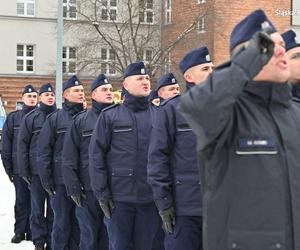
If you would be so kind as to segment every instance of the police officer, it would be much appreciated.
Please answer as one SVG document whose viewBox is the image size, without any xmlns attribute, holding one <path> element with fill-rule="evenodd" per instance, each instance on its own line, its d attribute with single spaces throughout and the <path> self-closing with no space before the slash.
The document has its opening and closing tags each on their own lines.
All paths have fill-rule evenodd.
<svg viewBox="0 0 300 250">
<path fill-rule="evenodd" d="M 104 220 L 108 231 L 111 250 L 122 250 L 128 249 L 131 243 L 133 249 L 141 249 L 146 250 L 151 249 L 154 236 L 158 228 L 159 218 L 153 199 L 151 189 L 147 182 L 147 155 L 150 136 L 151 122 L 148 98 L 150 91 L 150 80 L 145 66 L 143 62 L 138 62 L 130 64 L 125 70 L 123 86 L 127 90 L 123 104 L 111 106 L 103 111 L 96 123 L 91 140 L 89 151 L 91 185 L 103 211 L 105 216 Z"/>
<path fill-rule="evenodd" d="M 20 126 L 22 118 L 29 112 L 34 109 L 37 103 L 37 92 L 32 85 L 26 85 L 23 91 L 22 101 L 24 102 L 23 108 L 19 110 L 13 112 L 8 115 L 4 124 L 2 132 L 2 139 L 3 143 L 1 156 L 4 167 L 7 174 L 10 180 L 14 184 L 15 188 L 16 196 L 14 211 L 15 215 L 15 221 L 14 230 L 15 234 L 11 240 L 12 243 L 19 243 L 25 239 L 25 233 L 26 235 L 26 240 L 31 240 L 30 227 L 29 223 L 30 211 L 30 192 L 28 188 L 27 183 L 19 176 L 20 172 L 19 171 L 20 167 L 17 163 L 17 156 L 18 146 L 17 140 Z"/>
<path fill-rule="evenodd" d="M 21 169 L 19 174 L 29 185 L 31 197 L 31 207 L 30 226 L 32 234 L 32 239 L 36 250 L 43 250 L 46 243 L 47 243 L 47 250 L 51 248 L 51 235 L 53 219 L 53 212 L 50 205 L 50 200 L 48 195 L 41 185 L 39 174 L 39 166 L 37 160 L 37 143 L 40 132 L 47 115 L 55 111 L 56 110 L 54 90 L 50 83 L 48 83 L 41 86 L 39 93 L 40 98 L 39 107 L 28 113 L 23 119 L 20 128 L 18 139 L 18 165 Z M 45 200 L 47 203 L 47 207 L 45 212 Z"/>
<path fill-rule="evenodd" d="M 296 34 L 293 30 L 290 30 L 282 34 L 282 36 L 285 42 L 285 45 L 289 61 L 290 76 L 290 80 L 293 85 L 292 86 L 293 99 L 298 102 L 300 102 L 300 40 L 298 40 Z"/>
<path fill-rule="evenodd" d="M 166 233 L 165 240 L 165 250 L 187 249 L 192 250 L 202 250 L 202 199 L 197 166 L 196 141 L 196 137 L 181 114 L 176 110 L 179 100 L 179 95 L 174 97 L 163 102 L 156 114 L 156 118 L 152 127 L 151 139 L 149 148 L 148 171 L 148 178 L 153 190 L 155 201 L 163 222 L 164 228 Z M 188 83 L 187 87 L 203 82 L 212 71 L 214 65 L 210 60 L 208 49 L 206 47 L 202 47 L 189 52 L 180 63 L 180 68 L 185 78 Z M 177 82 L 170 74 L 171 79 L 165 80 L 160 79 L 159 83 Z"/>
<path fill-rule="evenodd" d="M 103 220 L 103 214 L 100 209 L 99 204 L 92 191 L 90 183 L 90 179 L 88 171 L 88 148 L 93 129 L 97 119 L 102 109 L 113 104 L 113 89 L 107 78 L 104 74 L 100 74 L 91 84 L 92 110 L 81 112 L 73 118 L 72 124 L 69 128 L 65 138 L 63 150 L 63 176 L 67 191 L 67 193 L 74 201 L 77 204 L 76 213 L 80 229 L 80 250 L 103 250 L 108 249 L 108 239 L 106 229 Z"/>
<path fill-rule="evenodd" d="M 161 101 L 169 99 L 179 94 L 180 94 L 180 88 L 177 80 L 173 74 L 174 73 L 168 73 L 163 75 L 162 75 L 158 81 L 156 89 L 157 94 Z"/>
<path fill-rule="evenodd" d="M 256 10 L 246 17 L 236 25 L 231 34 L 230 43 L 232 57 L 230 61 L 216 68 L 204 83 L 193 88 L 181 97 L 179 106 L 199 139 L 198 143 L 200 173 L 203 189 L 204 250 L 247 249 L 278 249 L 295 250 L 300 248 L 300 175 L 299 162 L 300 158 L 299 135 L 300 111 L 296 104 L 291 100 L 290 87 L 287 83 L 290 73 L 283 39 L 262 10 Z"/>
<path fill-rule="evenodd" d="M 63 84 L 63 93 L 64 101 L 62 109 L 49 115 L 46 120 L 41 130 L 38 142 L 38 151 L 41 182 L 44 188 L 51 196 L 51 205 L 54 213 L 54 217 L 52 233 L 52 247 L 54 250 L 69 249 L 78 249 L 79 239 L 79 230 L 75 215 L 75 205 L 71 198 L 67 196 L 66 189 L 64 185 L 62 174 L 62 154 L 64 138 L 66 132 L 71 122 L 74 115 L 83 110 L 84 91 L 81 83 L 75 74 L 65 82 Z"/>
</svg>

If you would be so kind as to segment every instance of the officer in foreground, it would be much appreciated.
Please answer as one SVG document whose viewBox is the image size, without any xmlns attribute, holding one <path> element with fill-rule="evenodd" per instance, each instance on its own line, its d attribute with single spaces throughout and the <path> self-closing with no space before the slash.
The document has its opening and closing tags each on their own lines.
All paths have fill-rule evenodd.
<svg viewBox="0 0 300 250">
<path fill-rule="evenodd" d="M 298 39 L 297 38 L 296 33 L 292 30 L 290 30 L 282 34 L 282 36 L 285 42 L 286 48 L 287 53 L 289 61 L 290 77 L 289 79 L 292 84 L 292 90 L 293 98 L 296 102 L 300 103 L 300 40 Z"/>
<path fill-rule="evenodd" d="M 89 162 L 88 153 L 88 148 L 93 130 L 98 117 L 102 110 L 113 104 L 113 89 L 107 78 L 103 73 L 95 79 L 91 85 L 92 108 L 88 111 L 81 112 L 73 118 L 72 124 L 71 124 L 65 137 L 63 152 L 63 173 L 64 181 L 67 190 L 67 194 L 71 197 L 78 207 L 76 209 L 76 215 L 79 223 L 80 231 L 80 250 L 104 250 L 108 249 L 108 240 L 106 228 L 103 222 L 103 214 L 100 208 L 99 204 L 92 191 L 90 182 L 88 162 Z"/>
<path fill-rule="evenodd" d="M 180 108 L 182 112 L 198 137 L 198 145 L 200 164 L 200 172 L 203 189 L 203 210 L 204 250 L 247 249 L 278 249 L 295 250 L 300 248 L 300 172 L 299 163 L 300 157 L 299 136 L 300 112 L 296 105 L 291 99 L 290 88 L 287 82 L 290 76 L 284 40 L 261 9 L 253 12 L 236 25 L 231 34 L 231 46 L 232 57 L 230 61 L 216 68 L 204 83 L 193 88 L 181 97 Z"/>
<path fill-rule="evenodd" d="M 147 71 L 143 62 L 137 62 L 129 65 L 126 69 L 124 75 L 124 88 L 127 90 L 123 104 L 115 105 L 104 110 L 97 121 L 94 129 L 89 148 L 90 174 L 92 188 L 100 204 L 105 216 L 104 220 L 108 231 L 111 250 L 124 250 L 132 246 L 132 249 L 141 250 L 150 250 L 152 246 L 154 237 L 158 229 L 159 221 L 159 217 L 153 199 L 151 189 L 147 182 L 147 160 L 148 146 L 150 137 L 151 121 L 148 98 L 150 91 L 150 80 Z"/>
<path fill-rule="evenodd" d="M 72 121 L 72 117 L 83 110 L 84 91 L 81 83 L 75 75 L 63 83 L 63 93 L 64 101 L 62 109 L 49 115 L 46 120 L 41 130 L 38 142 L 38 152 L 41 182 L 44 188 L 51 197 L 51 205 L 54 213 L 54 217 L 52 233 L 52 246 L 53 250 L 70 249 L 74 250 L 78 249 L 79 241 L 79 229 L 75 214 L 75 205 L 71 198 L 67 194 L 66 189 L 64 185 L 62 173 L 62 153 L 65 134 Z"/>
<path fill-rule="evenodd" d="M 20 167 L 20 176 L 29 184 L 31 199 L 31 207 L 30 226 L 32 234 L 32 239 L 36 250 L 44 250 L 44 245 L 47 244 L 46 250 L 51 249 L 51 237 L 53 218 L 53 212 L 50 204 L 50 200 L 48 195 L 41 185 L 39 174 L 39 168 L 37 156 L 37 142 L 42 127 L 48 115 L 56 110 L 54 88 L 48 83 L 41 86 L 39 93 L 40 100 L 39 107 L 28 113 L 23 119 L 20 128 L 18 139 L 18 164 Z M 45 208 L 45 201 L 47 204 L 47 208 Z"/>
<path fill-rule="evenodd" d="M 20 172 L 20 167 L 17 162 L 18 143 L 17 139 L 18 139 L 19 130 L 21 122 L 24 116 L 35 108 L 37 103 L 37 92 L 32 85 L 26 85 L 23 91 L 22 100 L 24 104 L 22 109 L 10 113 L 7 117 L 3 127 L 2 134 L 2 149 L 1 156 L 4 168 L 8 176 L 10 181 L 14 183 L 16 196 L 15 202 L 14 213 L 15 219 L 14 232 L 15 234 L 11 240 L 12 243 L 20 243 L 23 239 L 31 240 L 31 236 L 30 229 L 29 220 L 31 208 L 30 207 L 30 192 L 28 188 L 27 183 L 19 176 Z"/>
<path fill-rule="evenodd" d="M 148 178 L 153 190 L 154 198 L 162 220 L 166 234 L 165 239 L 165 250 L 187 249 L 192 250 L 198 250 L 202 249 L 202 198 L 197 165 L 196 142 L 196 137 L 181 114 L 176 109 L 179 102 L 180 96 L 178 95 L 163 102 L 156 114 L 156 118 L 152 127 L 151 139 L 149 148 L 148 169 Z M 210 59 L 209 53 L 207 47 L 202 47 L 191 51 L 184 57 L 180 63 L 180 68 L 186 80 L 186 87 L 189 88 L 198 83 L 203 82 L 212 71 L 213 65 Z M 171 82 L 169 81 L 160 81 L 163 82 Z"/>
</svg>

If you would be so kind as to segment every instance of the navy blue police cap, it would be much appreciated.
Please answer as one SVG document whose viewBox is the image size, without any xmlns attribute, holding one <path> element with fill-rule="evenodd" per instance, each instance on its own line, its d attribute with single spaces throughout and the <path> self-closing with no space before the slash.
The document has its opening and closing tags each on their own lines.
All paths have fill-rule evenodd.
<svg viewBox="0 0 300 250">
<path fill-rule="evenodd" d="M 64 91 L 69 88 L 76 86 L 82 85 L 82 84 L 79 79 L 78 79 L 76 75 L 73 75 L 73 76 L 68 79 L 68 80 L 63 83 L 63 91 Z"/>
<path fill-rule="evenodd" d="M 23 95 L 27 93 L 31 93 L 34 92 L 38 93 L 38 91 L 30 84 L 29 84 L 25 86 L 23 90 L 23 94 L 22 92 Z"/>
<path fill-rule="evenodd" d="M 205 46 L 198 48 L 191 51 L 186 54 L 183 58 L 179 64 L 179 67 L 180 69 L 183 74 L 190 68 L 204 63 L 210 63 L 211 61 L 210 57 L 209 52 L 206 46 Z"/>
<path fill-rule="evenodd" d="M 105 74 L 101 74 L 92 82 L 91 87 L 91 92 L 95 90 L 97 87 L 108 84 L 110 83 Z"/>
<path fill-rule="evenodd" d="M 45 83 L 47 84 L 42 85 L 39 90 L 39 95 L 43 94 L 41 93 L 50 92 L 54 92 L 54 90 L 51 84 L 49 83 Z"/>
<path fill-rule="evenodd" d="M 300 47 L 300 40 L 297 39 L 297 35 L 293 30 L 289 30 L 289 31 L 283 33 L 282 36 L 285 42 L 286 51 L 287 51 L 296 47 Z"/>
<path fill-rule="evenodd" d="M 177 84 L 178 82 L 174 75 L 171 73 L 167 73 L 160 77 L 160 78 L 157 83 L 156 91 L 157 91 L 162 87 L 170 85 Z"/>
<path fill-rule="evenodd" d="M 124 72 L 124 78 L 129 77 L 127 76 L 140 75 L 147 75 L 148 73 L 145 65 L 144 62 L 140 61 L 138 62 L 132 63 L 128 65 Z"/>
<path fill-rule="evenodd" d="M 230 51 L 232 51 L 232 49 L 238 45 L 251 39 L 254 34 L 258 31 L 262 31 L 263 29 L 264 28 L 268 26 L 270 28 L 270 32 L 273 33 L 277 31 L 275 27 L 271 22 L 266 15 L 263 10 L 259 9 L 258 9 L 247 16 L 236 25 L 231 33 L 230 40 Z"/>
</svg>

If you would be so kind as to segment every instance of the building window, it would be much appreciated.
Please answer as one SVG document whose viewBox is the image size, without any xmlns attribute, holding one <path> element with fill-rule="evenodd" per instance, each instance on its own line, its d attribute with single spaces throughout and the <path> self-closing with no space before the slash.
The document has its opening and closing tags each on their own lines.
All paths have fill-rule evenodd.
<svg viewBox="0 0 300 250">
<path fill-rule="evenodd" d="M 139 0 L 139 6 L 140 10 L 139 17 L 139 21 L 143 23 L 153 23 L 154 16 L 153 11 L 153 0 Z"/>
<path fill-rule="evenodd" d="M 34 71 L 34 45 L 24 45 L 18 44 L 17 47 L 17 72 L 33 73 Z"/>
<path fill-rule="evenodd" d="M 152 61 L 153 55 L 153 51 L 149 49 L 145 49 L 143 52 L 143 61 L 147 64 L 148 64 Z"/>
<path fill-rule="evenodd" d="M 171 52 L 168 52 L 166 57 L 165 60 L 165 73 L 170 73 L 171 71 L 171 66 L 172 62 L 171 57 Z"/>
<path fill-rule="evenodd" d="M 202 4 L 206 2 L 206 0 L 197 0 L 198 5 L 199 4 Z"/>
<path fill-rule="evenodd" d="M 205 31 L 205 19 L 206 18 L 202 17 L 198 20 L 197 27 L 198 34 L 199 33 L 204 33 Z"/>
<path fill-rule="evenodd" d="M 35 14 L 35 0 L 17 0 L 17 15 L 22 16 L 34 16 Z"/>
<path fill-rule="evenodd" d="M 166 24 L 170 24 L 172 21 L 172 0 L 166 0 L 166 7 L 165 22 Z"/>
<path fill-rule="evenodd" d="M 77 15 L 76 4 L 76 0 L 63 0 L 63 17 L 67 19 L 76 19 Z"/>
<path fill-rule="evenodd" d="M 101 73 L 110 75 L 114 75 L 116 74 L 115 63 L 116 57 L 115 53 L 113 49 L 109 49 L 103 48 L 101 50 L 101 58 L 102 62 L 100 66 L 101 68 Z"/>
<path fill-rule="evenodd" d="M 110 20 L 112 21 L 116 21 L 117 17 L 117 0 L 102 0 L 101 18 L 101 19 L 106 21 Z"/>
<path fill-rule="evenodd" d="M 63 53 L 62 57 L 63 57 L 62 61 L 63 65 L 63 73 L 71 74 L 75 74 L 76 72 L 76 48 L 74 47 L 63 47 Z"/>
</svg>

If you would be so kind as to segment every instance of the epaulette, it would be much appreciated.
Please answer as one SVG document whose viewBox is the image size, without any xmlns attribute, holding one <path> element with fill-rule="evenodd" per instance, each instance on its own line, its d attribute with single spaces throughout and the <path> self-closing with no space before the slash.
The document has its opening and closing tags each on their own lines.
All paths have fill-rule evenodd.
<svg viewBox="0 0 300 250">
<path fill-rule="evenodd" d="M 172 100 L 176 99 L 176 98 L 180 97 L 180 94 L 176 95 L 175 96 L 165 100 L 162 102 L 161 102 L 159 106 L 164 106 L 165 105 Z"/>
<path fill-rule="evenodd" d="M 84 113 L 88 111 L 87 110 L 83 110 L 74 115 L 73 116 L 72 118 L 73 120 L 77 118 L 76 117 L 80 116 L 79 115 Z"/>
<path fill-rule="evenodd" d="M 57 109 L 51 113 L 47 115 L 47 118 L 49 118 L 60 110 L 62 109 Z"/>
<path fill-rule="evenodd" d="M 115 107 L 119 106 L 120 104 L 121 103 L 117 103 L 113 104 L 101 110 L 103 111 L 100 112 L 104 112 Z"/>
</svg>

